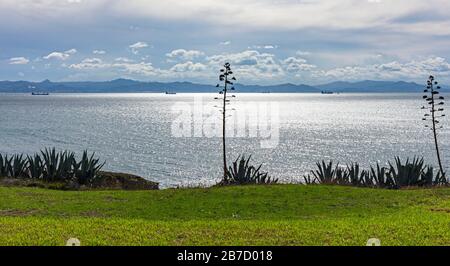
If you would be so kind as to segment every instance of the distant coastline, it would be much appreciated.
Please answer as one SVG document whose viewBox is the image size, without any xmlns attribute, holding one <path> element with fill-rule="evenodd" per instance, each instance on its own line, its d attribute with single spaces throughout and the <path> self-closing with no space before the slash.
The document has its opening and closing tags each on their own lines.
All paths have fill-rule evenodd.
<svg viewBox="0 0 450 266">
<path fill-rule="evenodd" d="M 168 91 L 175 93 L 215 93 L 216 89 L 214 85 L 199 84 L 188 82 L 146 82 L 124 79 L 117 79 L 112 81 L 90 82 L 54 82 L 47 80 L 40 82 L 18 81 L 0 81 L 0 92 L 5 93 L 31 93 L 37 90 L 52 93 L 164 93 Z M 375 81 L 367 80 L 359 82 L 344 82 L 340 81 L 319 85 L 312 86 L 303 84 L 298 85 L 289 83 L 274 85 L 250 85 L 236 84 L 236 88 L 237 92 L 246 93 L 320 93 L 323 91 L 327 91 L 335 93 L 400 93 L 422 92 L 425 85 L 418 84 L 413 82 L 397 81 Z M 443 86 L 443 91 L 450 92 L 450 86 Z"/>
</svg>

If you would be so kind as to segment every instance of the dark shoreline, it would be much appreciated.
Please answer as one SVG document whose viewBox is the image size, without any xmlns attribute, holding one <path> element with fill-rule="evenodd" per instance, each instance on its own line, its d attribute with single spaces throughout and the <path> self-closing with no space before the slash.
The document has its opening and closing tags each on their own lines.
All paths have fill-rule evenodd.
<svg viewBox="0 0 450 266">
<path fill-rule="evenodd" d="M 33 187 L 49 189 L 73 191 L 92 190 L 159 190 L 159 183 L 151 181 L 137 175 L 115 172 L 101 171 L 98 178 L 90 185 L 80 185 L 75 182 L 47 182 L 43 180 L 35 179 L 11 178 L 0 178 L 0 186 L 7 187 Z"/>
</svg>

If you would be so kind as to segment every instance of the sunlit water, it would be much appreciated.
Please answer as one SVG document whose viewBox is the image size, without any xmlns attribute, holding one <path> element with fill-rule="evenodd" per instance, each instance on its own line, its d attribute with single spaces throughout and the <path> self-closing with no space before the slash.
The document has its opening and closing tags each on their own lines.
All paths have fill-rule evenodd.
<svg viewBox="0 0 450 266">
<path fill-rule="evenodd" d="M 201 97 L 205 103 L 215 97 L 211 94 L 182 94 L 174 95 L 152 94 L 55 94 L 48 96 L 34 96 L 22 94 L 0 94 L 0 153 L 33 153 L 44 147 L 53 147 L 81 152 L 84 148 L 93 151 L 107 163 L 104 169 L 137 174 L 160 183 L 162 187 L 209 184 L 217 181 L 221 174 L 221 138 L 193 137 L 173 137 L 172 125 L 181 114 L 173 111 L 173 106 L 178 103 L 192 104 L 195 97 Z M 299 182 L 303 174 L 314 168 L 316 160 L 329 159 L 343 163 L 358 161 L 364 166 L 378 162 L 384 164 L 398 155 L 404 158 L 420 154 L 429 162 L 435 162 L 431 131 L 424 128 L 421 94 L 348 94 L 332 95 L 310 94 L 239 94 L 233 105 L 238 110 L 252 103 L 263 105 L 271 101 L 279 107 L 279 144 L 269 149 L 261 149 L 261 138 L 228 138 L 228 154 L 230 161 L 240 154 L 252 154 L 254 163 L 264 163 L 263 170 L 269 171 L 271 175 L 284 181 Z M 440 131 L 440 140 L 445 167 L 449 165 L 450 159 L 449 128 L 448 121 L 443 119 L 444 129 Z"/>
</svg>

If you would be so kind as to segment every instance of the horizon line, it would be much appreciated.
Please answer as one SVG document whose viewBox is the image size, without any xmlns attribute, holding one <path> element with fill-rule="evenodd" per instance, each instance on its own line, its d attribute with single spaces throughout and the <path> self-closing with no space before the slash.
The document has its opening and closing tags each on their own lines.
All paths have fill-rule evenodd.
<svg viewBox="0 0 450 266">
<path fill-rule="evenodd" d="M 87 82 L 94 83 L 104 83 L 122 80 L 137 82 L 142 83 L 188 83 L 196 85 L 214 86 L 213 83 L 209 83 L 189 81 L 186 80 L 182 81 L 162 81 L 148 80 L 146 81 L 133 79 L 123 78 L 115 78 L 117 79 L 103 80 L 89 80 L 67 81 L 53 81 L 49 79 L 45 79 L 40 81 L 20 80 L 0 80 L 0 82 L 18 82 L 41 83 L 47 82 L 54 83 L 80 83 Z M 270 86 L 291 85 L 300 86 L 310 86 L 310 87 L 326 85 L 340 82 L 353 84 L 363 82 L 392 82 L 396 83 L 400 82 L 421 85 L 423 85 L 419 83 L 414 81 L 398 80 L 383 80 L 366 79 L 362 80 L 355 80 L 349 81 L 341 80 L 337 80 L 324 83 L 313 84 L 301 83 L 294 83 L 290 82 L 282 83 L 267 84 L 263 85 L 259 84 L 241 83 L 236 83 L 236 85 L 251 86 L 259 86 L 263 87 Z M 447 83 L 442 85 L 447 86 Z"/>
</svg>

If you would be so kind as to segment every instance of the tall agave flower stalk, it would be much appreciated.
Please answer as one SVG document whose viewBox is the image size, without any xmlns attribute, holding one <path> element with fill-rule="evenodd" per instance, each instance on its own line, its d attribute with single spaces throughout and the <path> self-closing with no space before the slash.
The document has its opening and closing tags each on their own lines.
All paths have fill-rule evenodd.
<svg viewBox="0 0 450 266">
<path fill-rule="evenodd" d="M 437 130 L 443 128 L 440 124 L 439 118 L 445 117 L 445 114 L 441 113 L 444 111 L 443 104 L 444 106 L 444 97 L 439 95 L 439 91 L 441 88 L 435 80 L 434 76 L 430 76 L 427 82 L 427 89 L 423 91 L 426 93 L 423 97 L 429 105 L 427 107 L 423 105 L 422 109 L 427 111 L 424 116 L 423 121 L 430 121 L 432 125 L 425 125 L 426 128 L 431 128 L 433 134 L 436 152 L 441 174 L 443 176 L 445 175 L 442 164 L 441 159 L 437 136 Z"/>
<path fill-rule="evenodd" d="M 224 170 L 223 177 L 224 181 L 228 180 L 227 179 L 227 174 L 228 170 L 227 166 L 226 145 L 226 125 L 227 111 L 227 107 L 230 103 L 230 98 L 234 98 L 237 96 L 229 94 L 236 89 L 233 86 L 236 79 L 233 75 L 233 70 L 232 72 L 230 63 L 225 63 L 223 67 L 220 71 L 219 81 L 224 83 L 222 84 L 217 84 L 216 87 L 222 89 L 218 92 L 220 96 L 215 98 L 215 100 L 220 100 L 221 102 L 220 110 L 222 115 L 222 135 L 223 157 L 223 172 Z"/>
</svg>

